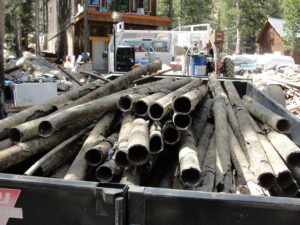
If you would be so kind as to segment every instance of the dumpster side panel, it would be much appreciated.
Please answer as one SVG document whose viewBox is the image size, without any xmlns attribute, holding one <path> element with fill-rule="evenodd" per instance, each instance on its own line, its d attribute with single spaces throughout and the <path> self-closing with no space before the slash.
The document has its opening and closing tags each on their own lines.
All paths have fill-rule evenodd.
<svg viewBox="0 0 300 225">
<path fill-rule="evenodd" d="M 152 225 L 164 225 L 166 224 L 179 225 L 183 224 L 188 225 L 201 224 L 205 225 L 228 224 L 234 225 L 241 224 L 245 225 L 286 224 L 293 225 L 299 224 L 300 201 L 297 199 L 247 196 L 237 195 L 184 191 L 164 189 L 148 188 L 139 188 L 133 187 L 129 189 L 128 203 L 129 211 L 129 224 Z"/>
<path fill-rule="evenodd" d="M 53 179 L 0 174 L 0 207 L 3 213 L 5 209 L 9 213 L 5 215 L 0 213 L 0 222 L 4 220 L 9 219 L 7 223 L 2 222 L 1 225 L 31 225 L 92 225 L 101 224 L 108 225 L 115 224 L 115 210 L 114 199 L 118 194 L 123 195 L 124 187 L 120 185 L 116 188 L 99 187 L 98 183 L 92 182 L 69 182 L 62 180 Z M 1 204 L 2 199 L 4 202 L 4 197 L 9 190 L 19 190 L 20 193 L 14 205 Z M 16 210 L 21 210 L 22 217 L 12 213 Z"/>
</svg>

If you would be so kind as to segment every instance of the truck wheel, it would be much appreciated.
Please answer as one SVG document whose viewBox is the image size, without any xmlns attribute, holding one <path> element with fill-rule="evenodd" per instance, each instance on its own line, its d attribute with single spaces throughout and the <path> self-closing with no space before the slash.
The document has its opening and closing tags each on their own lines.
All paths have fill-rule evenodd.
<svg viewBox="0 0 300 225">
<path fill-rule="evenodd" d="M 285 94 L 283 90 L 280 86 L 276 85 L 269 85 L 263 89 L 262 92 L 264 93 L 273 100 L 278 103 L 284 107 L 286 107 L 286 103 Z"/>
<path fill-rule="evenodd" d="M 221 68 L 221 72 L 222 72 L 224 77 L 234 77 L 234 66 L 233 61 L 229 58 L 224 58 L 223 63 Z"/>
</svg>

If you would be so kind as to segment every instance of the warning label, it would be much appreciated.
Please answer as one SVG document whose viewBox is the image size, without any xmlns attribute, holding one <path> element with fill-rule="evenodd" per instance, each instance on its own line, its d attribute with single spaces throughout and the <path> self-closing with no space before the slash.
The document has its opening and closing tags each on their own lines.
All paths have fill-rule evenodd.
<svg viewBox="0 0 300 225">
<path fill-rule="evenodd" d="M 23 212 L 21 208 L 16 208 L 14 207 L 21 192 L 21 190 L 7 189 L 0 189 L 0 225 L 7 225 L 9 218 L 19 219 L 23 219 Z"/>
</svg>

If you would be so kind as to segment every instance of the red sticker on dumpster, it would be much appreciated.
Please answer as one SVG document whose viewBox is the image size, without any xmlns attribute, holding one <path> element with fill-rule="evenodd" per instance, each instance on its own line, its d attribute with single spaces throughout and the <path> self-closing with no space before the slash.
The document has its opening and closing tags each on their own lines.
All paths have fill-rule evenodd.
<svg viewBox="0 0 300 225">
<path fill-rule="evenodd" d="M 8 221 L 10 218 L 17 219 L 23 219 L 23 212 L 21 208 L 15 208 L 15 205 L 19 196 L 21 192 L 21 190 L 7 189 L 0 189 L 0 225 L 7 225 Z"/>
</svg>

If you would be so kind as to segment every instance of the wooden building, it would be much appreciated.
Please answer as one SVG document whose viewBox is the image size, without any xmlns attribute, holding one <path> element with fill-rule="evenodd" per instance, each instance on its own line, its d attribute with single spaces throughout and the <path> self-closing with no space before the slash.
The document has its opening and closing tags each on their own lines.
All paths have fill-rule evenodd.
<svg viewBox="0 0 300 225">
<path fill-rule="evenodd" d="M 160 27 L 167 29 L 170 25 L 171 21 L 169 18 L 159 17 L 156 16 L 156 0 L 90 0 L 87 13 L 88 17 L 88 35 L 89 39 L 88 50 L 91 54 L 94 69 L 99 70 L 106 70 L 107 64 L 102 56 L 102 52 L 107 50 L 109 40 L 112 35 L 113 23 L 111 16 L 113 11 L 118 11 L 122 13 L 125 29 L 156 29 Z M 59 57 L 68 56 L 77 56 L 83 53 L 84 49 L 84 0 L 49 0 L 47 5 L 48 23 L 45 36 L 43 51 L 57 54 Z"/>
<path fill-rule="evenodd" d="M 284 30 L 284 26 L 285 20 L 281 19 L 273 18 L 269 18 L 265 23 L 263 27 L 259 33 L 257 37 L 257 42 L 259 45 L 259 49 L 261 54 L 268 53 L 273 53 L 277 51 L 281 52 L 286 55 L 290 55 L 290 52 L 285 52 L 283 48 L 284 46 L 284 42 L 283 37 L 287 34 Z M 299 51 L 295 51 L 291 56 L 295 59 L 295 63 L 300 64 L 300 53 Z M 300 39 L 300 34 L 299 37 Z"/>
</svg>

